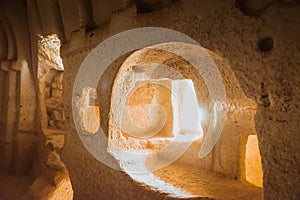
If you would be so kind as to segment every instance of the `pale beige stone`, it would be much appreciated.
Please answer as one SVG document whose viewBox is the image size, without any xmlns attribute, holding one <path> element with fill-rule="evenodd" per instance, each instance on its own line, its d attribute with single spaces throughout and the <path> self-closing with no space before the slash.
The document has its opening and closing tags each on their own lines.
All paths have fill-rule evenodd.
<svg viewBox="0 0 300 200">
<path fill-rule="evenodd" d="M 65 135 L 65 143 L 62 149 L 62 160 L 69 172 L 76 199 L 179 199 L 169 194 L 178 190 L 191 198 L 244 199 L 259 199 L 262 191 L 239 182 L 246 180 L 245 175 L 246 138 L 250 135 L 257 135 L 262 162 L 263 178 L 263 194 L 265 199 L 297 199 L 299 195 L 299 166 L 300 162 L 299 127 L 299 30 L 299 6 L 297 1 L 287 0 L 276 1 L 258 0 L 238 1 L 246 3 L 237 9 L 235 1 L 210 1 L 188 0 L 175 1 L 167 7 L 157 6 L 169 4 L 170 0 L 142 0 L 149 3 L 148 8 L 155 10 L 150 13 L 138 13 L 133 1 L 90 1 L 78 0 L 28 1 L 5 0 L 0 2 L 0 60 L 1 64 L 0 77 L 0 159 L 7 173 L 26 172 L 38 179 L 29 191 L 30 195 L 28 199 L 73 199 L 69 181 L 53 181 L 59 172 L 64 170 L 57 161 L 63 144 L 61 136 Z M 83 146 L 74 127 L 71 102 L 74 79 L 82 61 L 93 48 L 107 38 L 128 29 L 148 26 L 170 28 L 184 33 L 190 36 L 206 48 L 221 72 L 225 85 L 227 100 L 227 117 L 221 138 L 211 154 L 201 160 L 196 160 L 202 141 L 196 141 L 179 161 L 154 175 L 136 177 L 110 169 L 93 158 Z M 136 64 L 146 64 L 153 62 L 167 65 L 183 74 L 182 79 L 189 79 L 193 80 L 198 100 L 204 108 L 209 104 L 209 94 L 204 81 L 190 64 L 170 53 L 156 50 L 141 49 L 138 56 L 132 52 L 136 59 Z M 100 101 L 94 104 L 100 108 L 101 127 L 107 131 L 109 124 L 108 120 L 112 87 L 120 66 L 131 55 L 127 54 L 110 66 L 101 78 L 97 92 Z M 138 141 L 140 150 L 144 148 L 157 150 L 168 144 L 168 140 L 155 142 L 149 141 Z M 275 43 L 270 52 L 260 52 L 258 46 L 259 39 L 270 36 Z M 161 73 L 172 79 L 181 79 L 171 70 L 161 69 L 152 74 L 157 79 Z M 52 154 L 49 144 L 57 147 L 57 154 Z M 85 118 L 90 127 L 95 115 Z M 134 71 L 145 75 L 145 71 L 131 66 Z M 65 115 L 50 116 L 54 110 Z M 57 140 L 46 138 L 50 135 L 59 135 Z M 51 158 L 49 164 L 55 169 L 46 166 L 49 153 Z M 6 183 L 7 177 L 1 175 L 1 183 Z M 18 188 L 13 198 L 20 199 L 19 192 Z M 37 137 L 35 145 L 31 141 L 33 134 Z M 212 170 L 228 176 L 212 174 Z M 66 172 L 61 180 L 67 180 L 68 175 Z M 21 132 L 28 135 L 17 136 Z M 204 136 L 207 127 L 203 126 Z"/>
<path fill-rule="evenodd" d="M 55 169 L 60 170 L 64 168 L 64 164 L 61 162 L 59 154 L 58 154 L 54 151 L 52 152 L 50 152 L 48 156 L 47 165 L 49 167 Z"/>
<path fill-rule="evenodd" d="M 46 147 L 49 143 L 55 150 L 55 148 L 62 149 L 64 145 L 64 135 L 49 135 L 51 136 L 47 136 L 47 140 L 46 140 L 45 145 Z"/>
</svg>

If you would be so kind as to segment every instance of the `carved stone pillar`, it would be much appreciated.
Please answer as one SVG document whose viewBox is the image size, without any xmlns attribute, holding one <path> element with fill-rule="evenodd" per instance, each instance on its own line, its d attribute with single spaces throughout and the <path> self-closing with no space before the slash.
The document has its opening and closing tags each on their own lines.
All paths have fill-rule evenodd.
<svg viewBox="0 0 300 200">
<path fill-rule="evenodd" d="M 1 93 L 1 120 L 0 135 L 1 139 L 0 148 L 0 156 L 2 161 L 0 165 L 2 170 L 8 170 L 12 166 L 14 157 L 14 146 L 15 136 L 17 129 L 16 130 L 17 118 L 17 106 L 18 102 L 17 87 L 17 80 L 19 79 L 18 72 L 12 69 L 12 61 L 1 61 Z"/>
</svg>

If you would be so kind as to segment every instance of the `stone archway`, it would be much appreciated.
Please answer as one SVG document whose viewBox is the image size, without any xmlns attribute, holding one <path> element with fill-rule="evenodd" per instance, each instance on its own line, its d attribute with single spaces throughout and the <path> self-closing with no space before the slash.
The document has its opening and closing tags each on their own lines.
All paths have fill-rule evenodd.
<svg viewBox="0 0 300 200">
<path fill-rule="evenodd" d="M 226 92 L 226 109 L 227 115 L 221 137 L 213 151 L 207 155 L 204 159 L 199 159 L 198 154 L 200 148 L 203 143 L 203 138 L 197 138 L 183 155 L 180 159 L 166 168 L 156 171 L 149 171 L 148 175 L 135 174 L 128 169 L 128 174 L 136 181 L 149 186 L 157 190 L 179 196 L 186 196 L 201 195 L 201 192 L 196 192 L 197 189 L 207 189 L 211 191 L 204 194 L 214 197 L 224 198 L 224 194 L 213 187 L 228 187 L 239 188 L 241 197 L 251 190 L 258 199 L 261 195 L 261 190 L 257 188 L 245 185 L 239 182 L 233 181 L 236 179 L 243 181 L 245 176 L 243 168 L 245 154 L 240 149 L 243 144 L 242 138 L 250 134 L 255 133 L 254 118 L 256 110 L 256 104 L 250 99 L 245 96 L 228 64 L 211 51 L 204 49 L 217 66 L 222 76 Z M 191 64 L 179 56 L 163 50 L 156 49 L 155 46 L 139 50 L 130 55 L 122 64 L 116 76 L 113 86 L 112 93 L 110 117 L 118 115 L 113 112 L 120 112 L 119 104 L 128 97 L 122 95 L 128 94 L 124 90 L 128 89 L 141 80 L 148 81 L 150 80 L 163 81 L 167 78 L 171 80 L 180 80 L 189 79 L 193 81 L 199 107 L 208 108 L 207 113 L 211 114 L 211 108 L 209 95 L 209 91 L 205 82 L 201 76 Z M 166 137 L 157 137 L 140 140 L 134 137 L 129 136 L 117 127 L 116 121 L 110 118 L 109 127 L 109 150 L 122 164 L 122 156 L 119 156 L 110 145 L 117 146 L 126 151 L 148 151 L 160 149 L 171 141 Z M 201 186 L 201 179 L 206 178 L 211 181 L 226 182 L 227 186 L 222 184 L 212 186 L 209 189 Z M 170 176 L 172 173 L 176 174 L 180 177 L 187 177 L 183 180 L 193 185 L 192 181 L 187 180 L 190 176 L 200 183 L 194 183 L 196 186 L 180 185 L 180 180 Z M 148 92 L 149 94 L 149 88 L 143 91 L 140 87 L 142 94 L 136 94 L 140 99 Z M 208 127 L 203 120 L 203 128 L 204 138 Z M 217 173 L 225 174 L 227 178 L 222 179 Z M 139 162 L 144 162 L 146 168 L 149 167 L 146 160 L 144 161 L 139 160 Z M 124 160 L 123 167 L 126 172 L 126 161 Z M 159 181 L 166 182 L 160 185 Z M 245 196 L 240 198 L 248 199 Z M 178 71 L 182 76 L 178 75 Z M 232 191 L 237 196 L 236 192 Z"/>
</svg>

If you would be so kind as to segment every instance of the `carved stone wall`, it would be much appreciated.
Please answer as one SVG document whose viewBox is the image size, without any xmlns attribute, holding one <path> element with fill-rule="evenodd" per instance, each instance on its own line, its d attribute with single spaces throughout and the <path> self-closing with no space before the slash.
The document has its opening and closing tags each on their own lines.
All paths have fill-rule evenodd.
<svg viewBox="0 0 300 200">
<path fill-rule="evenodd" d="M 293 0 L 264 1 L 252 0 L 201 1 L 197 0 L 137 0 L 135 5 L 131 0 L 108 1 L 84 0 L 31 0 L 13 1 L 5 0 L 0 2 L 0 135 L 0 151 L 1 169 L 14 174 L 22 174 L 31 173 L 36 180 L 26 195 L 27 199 L 45 197 L 54 198 L 58 195 L 65 198 L 72 198 L 71 180 L 75 199 L 97 199 L 101 198 L 114 199 L 134 198 L 145 199 L 173 198 L 137 183 L 125 173 L 113 170 L 96 161 L 83 146 L 76 132 L 72 117 L 71 93 L 76 74 L 84 58 L 94 47 L 105 39 L 122 31 L 138 27 L 152 26 L 170 28 L 186 34 L 223 59 L 230 67 L 245 96 L 258 105 L 254 121 L 255 130 L 243 130 L 245 135 L 257 133 L 259 147 L 262 159 L 263 177 L 263 190 L 265 199 L 298 199 L 300 192 L 300 146 L 299 142 L 300 100 L 299 55 L 300 45 L 299 1 Z M 102 81 L 108 84 L 104 87 L 97 88 L 105 97 L 105 104 L 100 104 L 100 125 L 107 129 L 111 86 L 124 57 L 107 70 Z M 231 176 L 239 175 L 235 169 L 226 165 L 229 160 L 216 156 L 221 159 L 215 163 L 214 171 L 233 172 Z M 222 154 L 222 148 L 230 148 L 229 141 L 223 136 L 215 150 L 216 155 Z M 226 131 L 230 132 L 230 128 L 238 129 L 241 121 L 233 121 Z M 54 45 L 58 40 L 62 43 L 61 48 Z M 61 51 L 62 62 L 56 62 Z M 227 159 L 235 151 L 230 149 Z M 240 142 L 241 138 L 237 138 L 236 143 Z"/>
<path fill-rule="evenodd" d="M 76 72 L 84 58 L 92 48 L 106 38 L 124 30 L 136 27 L 153 26 L 171 28 L 189 35 L 203 46 L 219 55 L 227 61 L 246 96 L 256 102 L 258 109 L 255 118 L 255 131 L 258 137 L 264 177 L 264 195 L 266 199 L 281 198 L 291 198 L 299 192 L 299 181 L 295 174 L 299 174 L 298 168 L 299 162 L 298 155 L 299 149 L 297 132 L 299 128 L 296 122 L 299 118 L 297 93 L 299 92 L 298 63 L 299 36 L 295 33 L 299 31 L 299 25 L 296 21 L 298 4 L 294 3 L 274 3 L 259 15 L 250 16 L 243 14 L 244 9 L 251 11 L 241 3 L 242 12 L 233 1 L 204 3 L 200 1 L 177 1 L 167 8 L 149 13 L 137 15 L 135 7 L 130 7 L 121 12 L 113 14 L 109 23 L 103 28 L 88 32 L 81 30 L 73 33 L 71 41 L 62 47 L 62 56 L 66 72 L 65 82 L 66 87 L 73 82 Z M 66 135 L 68 148 L 63 149 L 63 160 L 71 165 L 70 176 L 75 178 L 73 185 L 76 194 L 80 196 L 86 191 L 96 191 L 103 183 L 93 181 L 94 189 L 76 183 L 77 175 L 86 168 L 81 164 L 90 156 L 76 136 L 71 112 L 66 112 L 67 123 L 72 133 Z M 267 36 L 273 38 L 274 43 L 271 51 L 260 51 L 261 40 Z M 91 157 L 89 161 L 92 169 L 99 169 L 99 176 L 106 177 L 105 173 L 100 172 L 106 168 Z M 65 94 L 64 101 L 70 105 L 71 95 Z M 93 173 L 85 172 L 86 180 L 92 180 Z M 79 160 L 71 159 L 70 155 L 78 155 Z M 222 171 L 225 165 L 220 165 L 215 169 Z M 239 123 L 231 124 L 238 129 Z M 100 191 L 106 196 L 110 192 Z M 226 159 L 219 162 L 227 163 Z M 226 143 L 226 137 L 221 142 Z M 283 52 L 287 47 L 289 51 Z"/>
<path fill-rule="evenodd" d="M 8 2 L 1 2 L 0 15 L 0 34 L 1 46 L 0 50 L 1 80 L 1 97 L 0 103 L 1 109 L 0 147 L 1 165 L 1 169 L 8 171 L 11 173 L 21 175 L 29 172 L 32 165 L 32 161 L 35 153 L 36 143 L 36 131 L 35 126 L 36 114 L 36 104 L 35 87 L 31 69 L 29 38 L 25 8 L 20 4 L 14 5 Z M 12 13 L 19 13 L 19 16 L 13 16 Z"/>
</svg>

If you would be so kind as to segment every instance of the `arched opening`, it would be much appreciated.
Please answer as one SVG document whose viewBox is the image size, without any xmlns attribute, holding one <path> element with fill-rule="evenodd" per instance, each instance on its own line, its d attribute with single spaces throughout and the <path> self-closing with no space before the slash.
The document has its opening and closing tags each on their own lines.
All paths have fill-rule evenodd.
<svg viewBox="0 0 300 200">
<path fill-rule="evenodd" d="M 83 89 L 82 95 L 79 101 L 78 102 L 78 106 L 80 114 L 80 122 L 85 133 L 90 134 L 95 134 L 98 130 L 100 126 L 100 109 L 96 99 L 97 93 L 95 89 L 88 87 Z"/>
<path fill-rule="evenodd" d="M 247 131 L 255 132 L 254 119 L 256 104 L 244 95 L 229 66 L 217 55 L 205 49 L 206 55 L 211 57 L 221 74 L 226 92 L 226 118 L 221 137 L 213 150 L 205 158 L 199 159 L 199 150 L 201 146 L 209 128 L 209 121 L 217 111 L 216 104 L 212 105 L 209 89 L 204 79 L 193 65 L 181 57 L 171 52 L 153 47 L 149 47 L 134 52 L 123 61 L 119 63 L 119 67 L 114 68 L 115 78 L 109 73 L 110 81 L 103 81 L 107 76 L 101 77 L 99 87 L 101 92 L 106 83 L 111 82 L 110 111 L 108 115 L 108 150 L 120 163 L 121 168 L 130 175 L 134 181 L 149 186 L 153 189 L 168 193 L 171 195 L 188 197 L 205 195 L 216 198 L 231 198 L 236 195 L 243 199 L 247 199 L 250 191 L 254 197 L 261 198 L 261 189 L 240 182 L 243 178 L 243 153 L 239 150 L 243 141 L 239 139 Z M 189 101 L 188 106 L 196 102 L 198 110 L 196 121 L 200 122 L 201 130 L 196 126 L 188 132 L 194 132 L 197 137 L 187 137 L 185 133 L 180 140 L 173 141 L 178 132 L 174 131 L 178 125 L 178 119 L 187 118 L 183 113 L 176 112 L 176 102 L 182 104 L 183 100 L 174 100 L 173 95 L 176 89 L 170 84 L 190 82 L 194 93 L 195 101 Z M 157 134 L 144 137 L 136 135 L 143 126 L 149 128 L 146 133 L 157 128 L 149 126 L 154 118 L 160 119 L 162 113 L 160 109 L 151 108 L 159 102 L 163 105 L 165 113 L 170 115 L 163 120 L 157 120 L 157 124 L 163 122 Z M 147 157 L 147 153 L 161 150 L 172 143 L 176 143 L 177 149 L 186 149 L 182 155 L 173 157 L 171 152 L 167 157 L 156 154 L 154 159 Z M 125 111 L 126 119 L 130 119 L 129 128 L 132 122 L 136 123 L 134 129 L 127 129 L 122 124 L 123 120 L 114 118 L 125 114 L 122 105 L 127 105 Z M 139 154 L 140 158 L 124 159 L 127 154 Z M 152 167 L 160 164 L 165 167 L 157 170 Z M 102 104 L 102 97 L 98 95 L 100 109 Z M 132 173 L 141 170 L 147 170 L 146 173 Z M 174 158 L 174 162 L 167 163 Z M 179 89 L 181 84 L 177 84 Z M 103 116 L 101 111 L 101 121 Z"/>
<path fill-rule="evenodd" d="M 246 181 L 256 186 L 261 187 L 262 187 L 262 182 L 263 180 L 262 175 L 262 171 L 261 158 L 259 149 L 258 144 L 258 140 L 256 135 L 249 135 L 247 139 L 246 147 L 245 164 L 245 173 Z"/>
</svg>

